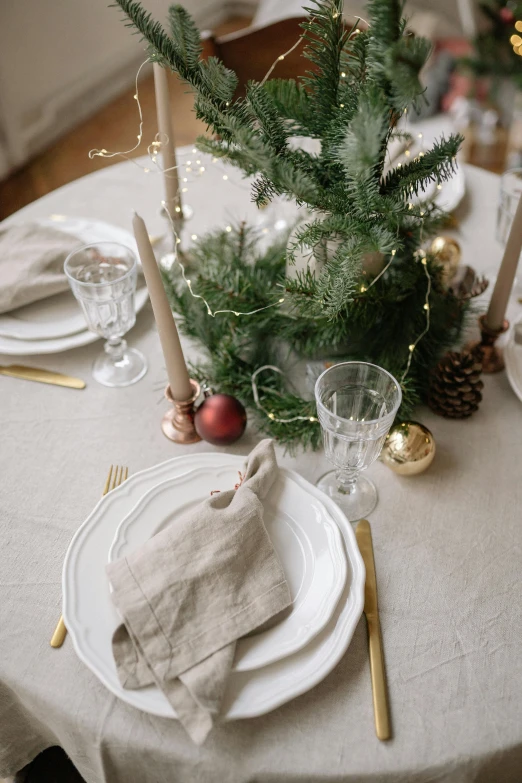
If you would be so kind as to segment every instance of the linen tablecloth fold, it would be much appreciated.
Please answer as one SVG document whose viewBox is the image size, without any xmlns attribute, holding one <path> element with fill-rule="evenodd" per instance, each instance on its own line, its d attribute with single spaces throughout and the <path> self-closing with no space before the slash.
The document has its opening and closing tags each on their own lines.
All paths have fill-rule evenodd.
<svg viewBox="0 0 522 783">
<path fill-rule="evenodd" d="M 82 244 L 78 238 L 60 230 L 35 223 L 23 223 L 0 229 L 0 314 L 67 290 L 68 282 L 63 270 L 64 262 L 69 253 Z"/>
<path fill-rule="evenodd" d="M 229 489 L 213 495 L 186 513 L 131 554 L 107 566 L 107 573 L 113 589 L 113 600 L 123 619 L 113 636 L 113 651 L 121 684 L 126 688 L 134 689 L 155 683 L 165 694 L 193 741 L 199 744 L 205 740 L 219 711 L 234 657 L 236 640 L 254 630 L 289 605 L 291 598 L 283 570 L 264 526 L 262 498 L 269 492 L 278 471 L 272 440 L 263 440 L 250 454 L 242 483 L 237 490 Z"/>
</svg>

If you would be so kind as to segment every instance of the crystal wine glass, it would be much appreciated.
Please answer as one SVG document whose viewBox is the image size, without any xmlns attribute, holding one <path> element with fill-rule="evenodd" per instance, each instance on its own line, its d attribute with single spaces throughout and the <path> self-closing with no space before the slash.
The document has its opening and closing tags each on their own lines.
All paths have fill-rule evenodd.
<svg viewBox="0 0 522 783">
<path fill-rule="evenodd" d="M 391 374 L 376 365 L 363 362 L 343 362 L 335 365 L 323 372 L 316 382 L 315 389 L 318 417 L 322 428 L 324 445 L 327 457 L 336 469 L 325 474 L 318 482 L 318 487 L 334 499 L 351 521 L 366 517 L 375 507 L 377 500 L 377 492 L 372 482 L 359 474 L 376 460 L 380 453 L 385 439 L 401 403 L 402 395 L 399 384 Z"/>
<path fill-rule="evenodd" d="M 134 383 L 145 375 L 147 368 L 146 358 L 137 350 L 128 348 L 123 336 L 136 322 L 134 298 L 137 278 L 137 260 L 135 254 L 126 246 L 113 242 L 98 242 L 81 247 L 71 253 L 65 261 L 64 270 L 72 290 L 82 309 L 89 329 L 107 340 L 103 352 L 93 363 L 93 377 L 102 385 L 113 387 L 124 387 Z"/>
</svg>

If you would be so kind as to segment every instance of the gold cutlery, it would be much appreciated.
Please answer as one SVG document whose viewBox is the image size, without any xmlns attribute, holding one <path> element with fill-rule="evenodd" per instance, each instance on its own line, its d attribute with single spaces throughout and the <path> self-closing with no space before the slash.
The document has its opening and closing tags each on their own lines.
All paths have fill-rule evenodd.
<svg viewBox="0 0 522 783">
<path fill-rule="evenodd" d="M 364 613 L 367 619 L 374 715 L 376 734 L 380 740 L 386 740 L 391 738 L 391 733 L 387 692 L 381 632 L 378 609 L 376 577 L 372 538 L 370 525 L 367 520 L 361 520 L 357 526 L 355 532 L 358 545 L 365 565 L 366 573 Z"/>
<path fill-rule="evenodd" d="M 33 381 L 55 385 L 76 389 L 84 389 L 86 384 L 83 380 L 59 373 L 53 372 L 43 369 L 19 365 L 12 365 L 4 366 L 0 365 L 0 375 L 8 376 Z"/>
<path fill-rule="evenodd" d="M 116 466 L 115 468 L 111 465 L 102 494 L 104 496 L 124 482 L 128 477 L 128 467 Z M 67 630 L 62 616 L 61 615 L 50 642 L 51 647 L 57 648 L 62 646 L 66 636 Z"/>
</svg>

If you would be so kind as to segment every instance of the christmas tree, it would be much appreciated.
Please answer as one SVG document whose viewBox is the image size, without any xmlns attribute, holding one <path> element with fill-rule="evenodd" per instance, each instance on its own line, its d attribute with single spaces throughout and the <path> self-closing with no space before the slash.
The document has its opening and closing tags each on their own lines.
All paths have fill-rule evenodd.
<svg viewBox="0 0 522 783">
<path fill-rule="evenodd" d="M 441 183 L 452 175 L 461 137 L 440 138 L 432 148 L 384 173 L 388 143 L 403 134 L 396 126 L 403 114 L 423 97 L 418 74 L 429 54 L 430 43 L 407 33 L 397 0 L 369 0 L 367 29 L 344 26 L 341 0 L 314 0 L 309 20 L 303 23 L 304 55 L 310 65 L 305 77 L 295 80 L 268 79 L 247 84 L 245 97 L 236 97 L 237 77 L 214 57 L 202 60 L 199 32 L 185 9 L 173 5 L 169 11 L 169 32 L 134 0 L 116 0 L 147 42 L 150 58 L 177 72 L 194 90 L 196 115 L 207 123 L 214 136 L 198 138 L 197 148 L 229 162 L 254 178 L 252 197 L 260 207 L 281 196 L 309 209 L 309 218 L 295 229 L 288 246 L 276 246 L 261 254 L 248 227 L 216 233 L 200 241 L 188 261 L 192 288 L 207 301 L 194 298 L 176 272 L 165 280 L 174 305 L 184 318 L 184 331 L 199 338 L 208 349 L 210 361 L 201 372 L 222 390 L 238 394 L 247 404 L 253 402 L 251 375 L 259 366 L 276 363 L 282 342 L 303 356 L 340 355 L 379 363 L 402 380 L 405 416 L 425 390 L 428 371 L 458 336 L 465 308 L 443 285 L 440 265 L 422 246 L 445 218 L 432 202 L 422 201 L 422 192 L 430 182 Z M 313 418 L 313 404 L 288 391 L 278 374 L 262 378 L 262 406 L 269 414 L 262 420 L 271 433 L 286 443 L 318 443 L 319 433 Z M 321 272 L 306 270 L 288 279 L 285 266 L 307 247 L 325 262 Z M 292 145 L 293 135 L 318 139 L 320 150 L 314 155 Z M 377 255 L 382 261 L 380 273 L 372 276 L 365 267 L 366 260 Z M 230 313 L 260 310 L 255 316 L 237 317 Z M 222 308 L 230 314 L 204 317 Z M 271 308 L 278 295 L 285 305 Z"/>
</svg>

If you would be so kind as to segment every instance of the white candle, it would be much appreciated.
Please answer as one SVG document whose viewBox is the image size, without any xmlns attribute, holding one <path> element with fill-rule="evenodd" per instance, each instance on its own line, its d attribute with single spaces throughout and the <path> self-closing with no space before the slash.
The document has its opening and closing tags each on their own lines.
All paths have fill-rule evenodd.
<svg viewBox="0 0 522 783">
<path fill-rule="evenodd" d="M 177 329 L 149 238 L 145 223 L 141 217 L 135 213 L 133 219 L 133 228 L 145 278 L 150 297 L 159 334 L 172 396 L 176 401 L 185 401 L 194 395 L 181 346 Z"/>
<path fill-rule="evenodd" d="M 165 199 L 166 207 L 176 226 L 178 234 L 182 216 L 181 210 L 182 208 L 173 129 L 172 124 L 170 98 L 167 71 L 160 65 L 156 63 L 153 64 L 156 104 L 159 138 L 161 145 L 165 190 Z"/>
<path fill-rule="evenodd" d="M 514 281 L 522 247 L 522 195 L 521 195 L 510 230 L 503 257 L 485 320 L 487 325 L 493 330 L 501 329 Z"/>
<path fill-rule="evenodd" d="M 462 28 L 462 30 L 466 38 L 473 40 L 476 36 L 476 28 L 473 4 L 470 0 L 457 0 L 457 4 Z"/>
</svg>

